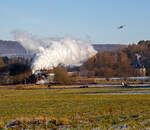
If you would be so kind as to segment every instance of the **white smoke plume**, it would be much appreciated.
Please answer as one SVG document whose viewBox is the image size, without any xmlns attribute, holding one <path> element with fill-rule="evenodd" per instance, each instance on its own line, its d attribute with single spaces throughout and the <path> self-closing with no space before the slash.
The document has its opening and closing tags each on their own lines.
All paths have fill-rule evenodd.
<svg viewBox="0 0 150 130">
<path fill-rule="evenodd" d="M 62 64 L 66 66 L 78 66 L 80 65 L 89 58 L 93 56 L 97 53 L 94 49 L 91 43 L 80 40 L 77 40 L 70 37 L 58 38 L 41 39 L 28 33 L 20 31 L 16 31 L 14 32 L 13 32 L 15 40 L 16 40 L 22 44 L 25 48 L 27 51 L 35 53 L 35 56 L 32 63 L 31 68 L 33 73 L 34 73 L 39 70 L 46 69 L 52 69 L 60 64 Z"/>
</svg>

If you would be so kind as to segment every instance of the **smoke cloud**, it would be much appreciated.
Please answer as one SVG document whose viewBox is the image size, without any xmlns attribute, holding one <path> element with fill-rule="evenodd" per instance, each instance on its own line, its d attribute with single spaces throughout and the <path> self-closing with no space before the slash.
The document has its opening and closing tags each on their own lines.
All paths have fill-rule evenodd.
<svg viewBox="0 0 150 130">
<path fill-rule="evenodd" d="M 60 64 L 62 64 L 65 66 L 79 66 L 85 61 L 89 58 L 93 56 L 97 53 L 94 49 L 90 42 L 86 42 L 81 40 L 77 40 L 70 37 L 59 38 L 55 38 L 41 39 L 36 36 L 33 36 L 33 35 L 26 32 L 18 31 L 14 31 L 16 32 L 13 32 L 15 40 L 22 44 L 27 51 L 32 53 L 35 54 L 34 58 L 32 62 L 31 68 L 33 73 L 36 73 L 36 71 L 44 69 L 52 69 Z"/>
</svg>

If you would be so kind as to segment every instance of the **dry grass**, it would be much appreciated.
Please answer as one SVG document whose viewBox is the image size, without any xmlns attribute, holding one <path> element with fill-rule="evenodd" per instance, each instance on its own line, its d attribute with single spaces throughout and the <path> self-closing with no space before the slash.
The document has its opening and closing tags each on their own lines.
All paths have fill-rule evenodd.
<svg viewBox="0 0 150 130">
<path fill-rule="evenodd" d="M 150 127 L 150 109 L 149 111 L 150 103 L 150 95 L 84 95 L 81 93 L 85 92 L 90 93 L 96 91 L 102 92 L 115 91 L 115 89 L 111 90 L 112 89 L 80 89 L 64 90 L 51 89 L 47 90 L 0 90 L 0 128 L 5 128 L 10 124 L 16 123 L 17 124 L 11 127 L 17 128 L 44 129 L 52 128 L 55 129 L 68 129 L 66 128 L 72 129 L 76 128 L 77 129 L 90 129 L 94 128 L 101 129 L 118 129 L 122 128 L 135 129 L 142 129 Z M 74 94 L 78 92 L 79 94 Z"/>
</svg>

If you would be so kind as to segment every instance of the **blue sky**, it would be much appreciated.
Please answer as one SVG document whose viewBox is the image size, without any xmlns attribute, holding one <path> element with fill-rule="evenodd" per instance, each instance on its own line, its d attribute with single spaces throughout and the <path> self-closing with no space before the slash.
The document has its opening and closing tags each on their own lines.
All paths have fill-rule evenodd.
<svg viewBox="0 0 150 130">
<path fill-rule="evenodd" d="M 13 38 L 11 32 L 15 30 L 21 30 L 26 31 L 33 34 L 38 35 L 41 37 L 57 37 L 55 36 L 62 37 L 68 35 L 74 37 L 83 39 L 90 38 L 93 43 L 114 43 L 127 44 L 140 41 L 139 40 L 150 40 L 150 10 L 149 6 L 150 4 L 150 0 L 0 0 L 0 39 L 5 40 L 12 40 Z M 118 30 L 117 26 L 125 24 L 127 25 L 122 30 Z"/>
</svg>

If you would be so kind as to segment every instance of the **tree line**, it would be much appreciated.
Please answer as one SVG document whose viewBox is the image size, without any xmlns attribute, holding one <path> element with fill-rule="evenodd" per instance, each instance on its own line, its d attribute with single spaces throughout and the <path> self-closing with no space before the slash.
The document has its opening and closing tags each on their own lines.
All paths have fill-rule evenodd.
<svg viewBox="0 0 150 130">
<path fill-rule="evenodd" d="M 116 50 L 117 51 L 102 51 L 98 52 L 96 56 L 94 56 L 86 61 L 81 68 L 83 69 L 81 70 L 87 70 L 87 76 L 92 77 L 123 77 L 136 76 L 140 76 L 138 75 L 137 74 L 137 69 L 139 69 L 141 67 L 145 67 L 146 69 L 146 75 L 149 76 L 150 74 L 150 41 L 140 41 L 136 44 L 133 44 L 129 45 L 125 48 Z M 141 66 L 138 66 L 139 65 Z"/>
<path fill-rule="evenodd" d="M 124 48 L 122 48 L 117 50 L 109 51 L 99 51 L 97 54 L 86 61 L 83 64 L 80 68 L 80 72 L 73 76 L 77 76 L 96 77 L 103 77 L 107 78 L 112 77 L 121 77 L 138 76 L 137 71 L 139 68 L 144 67 L 146 68 L 146 75 L 150 77 L 150 41 L 140 41 L 136 44 L 131 44 Z M 24 83 L 25 79 L 29 79 L 34 80 L 34 76 L 32 75 L 30 67 L 32 58 L 19 58 L 21 57 L 16 58 L 0 57 L 0 84 L 7 84 L 8 82 L 13 84 L 16 83 Z M 54 80 L 58 83 L 63 84 L 67 84 L 71 83 L 71 78 L 68 74 L 66 69 L 60 66 L 59 66 L 54 69 L 55 76 Z"/>
<path fill-rule="evenodd" d="M 25 79 L 26 79 L 31 75 L 31 71 L 30 67 L 31 59 L 29 58 L 22 58 L 20 57 L 16 58 L 0 57 L 0 84 L 10 84 L 23 83 Z"/>
</svg>

